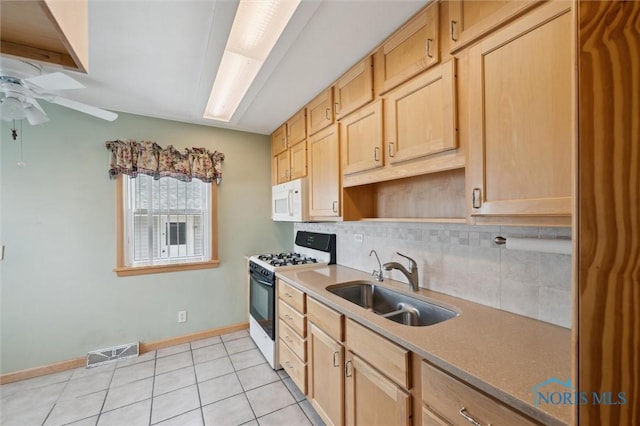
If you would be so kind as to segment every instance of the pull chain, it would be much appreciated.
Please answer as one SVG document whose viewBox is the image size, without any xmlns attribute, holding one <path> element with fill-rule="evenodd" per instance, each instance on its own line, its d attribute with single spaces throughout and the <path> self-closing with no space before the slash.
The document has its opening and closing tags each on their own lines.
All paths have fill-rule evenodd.
<svg viewBox="0 0 640 426">
<path fill-rule="evenodd" d="M 17 164 L 18 167 L 26 167 L 26 163 L 24 162 L 23 147 L 23 136 L 22 121 L 24 120 L 20 120 L 20 135 L 19 133 L 20 139 L 20 160 Z M 15 124 L 14 126 L 14 132 L 15 130 Z"/>
</svg>

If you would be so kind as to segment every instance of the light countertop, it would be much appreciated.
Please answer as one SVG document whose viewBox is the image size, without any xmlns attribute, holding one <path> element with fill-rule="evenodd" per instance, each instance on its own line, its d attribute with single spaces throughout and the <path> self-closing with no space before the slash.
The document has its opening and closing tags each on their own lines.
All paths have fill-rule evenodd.
<svg viewBox="0 0 640 426">
<path fill-rule="evenodd" d="M 545 424 L 571 424 L 573 406 L 546 404 L 534 407 L 534 387 L 550 378 L 557 378 L 566 382 L 571 376 L 571 333 L 568 329 L 421 288 L 417 294 L 442 306 L 452 308 L 459 313 L 458 317 L 434 325 L 423 327 L 411 327 L 396 323 L 358 306 L 326 290 L 328 285 L 358 280 L 374 281 L 370 274 L 340 265 L 332 265 L 326 267 L 276 273 L 277 277 L 340 312 L 415 353 L 420 357 L 445 370 L 464 381 Z M 410 293 L 408 284 L 386 279 L 379 285 Z"/>
</svg>

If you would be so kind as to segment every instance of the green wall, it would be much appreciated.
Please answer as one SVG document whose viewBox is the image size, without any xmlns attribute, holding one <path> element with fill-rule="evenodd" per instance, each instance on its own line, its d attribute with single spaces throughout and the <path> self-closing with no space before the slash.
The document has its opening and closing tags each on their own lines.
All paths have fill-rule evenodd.
<svg viewBox="0 0 640 426">
<path fill-rule="evenodd" d="M 18 167 L 20 143 L 11 139 L 10 123 L 1 122 L 0 243 L 5 245 L 5 259 L 0 261 L 1 315 L 1 372 L 5 373 L 83 356 L 87 351 L 135 341 L 149 342 L 247 321 L 245 256 L 259 252 L 292 249 L 293 229 L 291 224 L 272 222 L 270 218 L 270 145 L 268 136 L 124 114 L 110 123 L 57 106 L 44 105 L 51 121 L 36 127 L 23 123 L 22 135 L 26 167 Z M 119 278 L 112 270 L 115 265 L 114 183 L 107 176 L 109 154 L 103 142 L 115 139 L 153 140 L 163 147 L 173 144 L 177 148 L 200 146 L 224 152 L 223 182 L 218 189 L 219 213 L 219 252 L 221 263 L 217 269 L 168 273 Z M 188 310 L 188 323 L 177 323 L 178 310 Z"/>
</svg>

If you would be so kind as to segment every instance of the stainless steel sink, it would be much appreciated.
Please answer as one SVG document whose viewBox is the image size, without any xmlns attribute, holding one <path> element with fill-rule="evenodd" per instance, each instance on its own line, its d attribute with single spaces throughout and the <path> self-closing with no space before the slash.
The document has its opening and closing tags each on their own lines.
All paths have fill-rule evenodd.
<svg viewBox="0 0 640 426">
<path fill-rule="evenodd" d="M 459 314 L 452 310 L 378 285 L 368 281 L 354 281 L 328 286 L 326 290 L 357 305 L 398 323 L 411 326 L 429 326 L 455 317 Z"/>
</svg>

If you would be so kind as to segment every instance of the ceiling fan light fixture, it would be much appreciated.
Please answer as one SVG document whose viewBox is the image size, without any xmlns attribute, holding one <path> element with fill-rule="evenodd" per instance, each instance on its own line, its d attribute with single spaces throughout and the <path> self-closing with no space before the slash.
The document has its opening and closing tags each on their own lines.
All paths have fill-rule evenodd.
<svg viewBox="0 0 640 426">
<path fill-rule="evenodd" d="M 0 105 L 0 113 L 2 120 L 6 121 L 19 120 L 23 119 L 27 116 L 22 103 L 19 99 L 9 96 L 2 100 L 2 102 Z"/>
<path fill-rule="evenodd" d="M 252 83 L 299 5 L 300 0 L 240 0 L 231 30 L 203 117 L 220 121 L 229 122 Z"/>
</svg>

